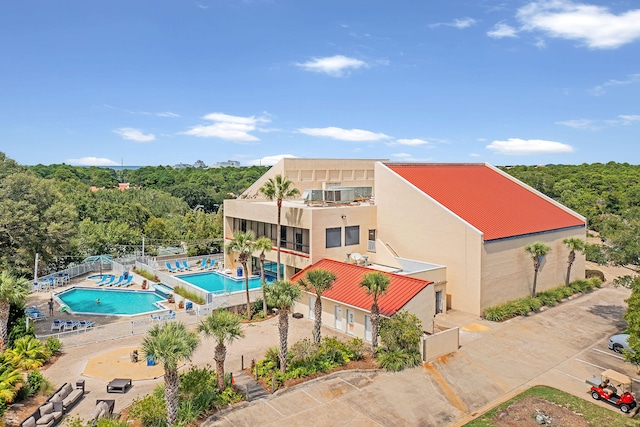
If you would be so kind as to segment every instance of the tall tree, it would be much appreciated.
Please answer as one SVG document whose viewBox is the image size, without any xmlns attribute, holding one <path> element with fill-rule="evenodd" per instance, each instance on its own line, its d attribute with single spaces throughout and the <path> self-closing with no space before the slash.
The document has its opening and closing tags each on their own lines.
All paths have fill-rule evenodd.
<svg viewBox="0 0 640 427">
<path fill-rule="evenodd" d="M 373 302 L 371 308 L 372 338 L 372 345 L 374 353 L 378 345 L 377 338 L 378 338 L 380 318 L 378 302 L 379 297 L 386 293 L 387 290 L 390 283 L 390 278 L 386 275 L 380 272 L 372 272 L 364 275 L 361 283 L 359 284 L 365 289 L 366 293 L 373 298 Z"/>
<path fill-rule="evenodd" d="M 264 237 L 260 237 L 255 243 L 255 250 L 261 251 L 259 257 L 261 269 L 262 296 L 263 304 L 263 314 L 266 319 L 267 316 L 266 286 L 265 267 L 265 252 L 271 251 L 272 247 L 272 243 L 271 239 Z"/>
<path fill-rule="evenodd" d="M 538 274 L 543 258 L 552 250 L 549 246 L 542 242 L 537 241 L 530 244 L 526 245 L 524 249 L 531 257 L 533 262 L 534 272 L 534 280 L 532 288 L 531 296 L 535 298 L 537 283 Z"/>
<path fill-rule="evenodd" d="M 155 325 L 148 332 L 142 343 L 142 351 L 145 358 L 151 357 L 163 364 L 165 384 L 164 396 L 167 409 L 167 426 L 171 427 L 175 424 L 177 415 L 179 386 L 178 363 L 182 360 L 190 360 L 194 353 L 199 343 L 199 339 L 197 333 L 188 330 L 184 324 L 179 322 L 168 322 L 161 325 Z"/>
<path fill-rule="evenodd" d="M 289 281 L 275 281 L 267 290 L 267 299 L 269 304 L 277 309 L 279 320 L 278 324 L 280 343 L 279 360 L 280 358 L 280 370 L 285 373 L 286 369 L 288 346 L 288 315 L 289 313 L 300 296 L 301 290 Z"/>
<path fill-rule="evenodd" d="M 314 325 L 313 334 L 314 342 L 320 343 L 321 339 L 322 311 L 322 294 L 328 290 L 330 290 L 336 280 L 336 276 L 332 272 L 322 269 L 317 269 L 313 270 L 307 271 L 304 278 L 299 280 L 299 283 L 306 291 L 315 293 L 316 296 L 314 306 Z"/>
<path fill-rule="evenodd" d="M 568 257 L 568 261 L 567 274 L 565 282 L 565 286 L 569 286 L 571 269 L 576 257 L 576 251 L 580 252 L 584 252 L 585 248 L 585 243 L 583 239 L 577 238 L 564 238 L 563 242 L 570 250 Z"/>
<path fill-rule="evenodd" d="M 214 357 L 216 364 L 218 387 L 220 391 L 225 390 L 225 381 L 224 376 L 225 370 L 224 365 L 226 357 L 226 346 L 231 344 L 235 340 L 244 336 L 244 333 L 241 327 L 241 318 L 240 316 L 225 309 L 220 309 L 213 312 L 203 320 L 201 322 L 198 327 L 198 331 L 204 333 L 205 336 L 213 337 L 216 342 Z"/>
<path fill-rule="evenodd" d="M 7 346 L 8 332 L 8 322 L 11 305 L 24 305 L 30 289 L 30 282 L 26 279 L 18 277 L 5 270 L 0 273 L 0 352 L 4 352 Z"/>
<path fill-rule="evenodd" d="M 243 273 L 245 280 L 247 316 L 250 321 L 252 315 L 251 310 L 251 305 L 249 291 L 249 282 L 248 261 L 255 248 L 255 234 L 251 231 L 243 232 L 239 231 L 233 232 L 233 240 L 227 244 L 226 249 L 227 254 L 238 253 L 238 260 L 241 264 L 243 268 Z"/>
<path fill-rule="evenodd" d="M 258 190 L 266 196 L 270 200 L 277 200 L 277 234 L 276 238 L 277 246 L 277 280 L 281 280 L 280 263 L 281 265 L 281 219 L 282 201 L 285 199 L 292 198 L 300 194 L 299 190 L 293 186 L 293 182 L 280 173 L 273 178 L 269 178 L 267 182 Z"/>
</svg>

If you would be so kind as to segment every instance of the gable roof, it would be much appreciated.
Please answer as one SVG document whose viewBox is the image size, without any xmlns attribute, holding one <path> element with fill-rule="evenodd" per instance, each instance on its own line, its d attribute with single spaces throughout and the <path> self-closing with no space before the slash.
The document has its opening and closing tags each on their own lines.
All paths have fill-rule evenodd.
<svg viewBox="0 0 640 427">
<path fill-rule="evenodd" d="M 383 272 L 364 267 L 325 258 L 297 273 L 290 279 L 294 283 L 303 278 L 307 271 L 322 269 L 332 272 L 337 278 L 331 289 L 323 293 L 322 297 L 362 309 L 369 312 L 374 299 L 368 295 L 360 283 L 366 273 L 379 272 L 389 277 L 391 281 L 386 293 L 378 298 L 378 303 L 381 314 L 388 317 L 394 315 L 421 291 L 433 282 L 401 275 Z"/>
<path fill-rule="evenodd" d="M 386 163 L 387 167 L 458 216 L 482 232 L 485 241 L 586 225 L 584 218 L 561 207 L 529 187 L 486 164 L 394 164 Z"/>
</svg>

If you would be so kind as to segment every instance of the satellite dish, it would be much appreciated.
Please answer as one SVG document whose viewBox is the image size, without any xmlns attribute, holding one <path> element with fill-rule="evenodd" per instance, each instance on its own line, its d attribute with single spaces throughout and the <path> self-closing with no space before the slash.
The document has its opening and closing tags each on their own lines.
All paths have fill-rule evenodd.
<svg viewBox="0 0 640 427">
<path fill-rule="evenodd" d="M 352 254 L 351 257 L 354 261 L 360 261 L 358 260 L 362 259 L 362 255 L 359 253 L 356 252 Z"/>
</svg>

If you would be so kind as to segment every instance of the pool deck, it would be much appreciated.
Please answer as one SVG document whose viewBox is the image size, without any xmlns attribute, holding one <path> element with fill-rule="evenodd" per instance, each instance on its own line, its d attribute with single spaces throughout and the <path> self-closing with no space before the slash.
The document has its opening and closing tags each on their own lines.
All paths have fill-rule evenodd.
<svg viewBox="0 0 640 427">
<path fill-rule="evenodd" d="M 70 415 L 87 419 L 94 410 L 96 399 L 116 399 L 115 412 L 118 413 L 131 404 L 133 400 L 149 393 L 158 385 L 163 383 L 163 369 L 160 365 L 148 366 L 141 350 L 141 345 L 144 335 L 136 335 L 123 338 L 91 343 L 62 350 L 61 356 L 53 364 L 43 367 L 42 374 L 53 383 L 56 388 L 67 382 L 74 384 L 79 379 L 85 380 L 85 397 L 71 410 Z M 227 372 L 237 372 L 251 364 L 251 359 L 260 360 L 268 348 L 278 345 L 278 322 L 276 317 L 263 321 L 242 325 L 246 337 L 236 341 L 228 346 L 225 368 Z M 48 319 L 36 322 L 36 330 L 39 335 L 51 334 L 50 328 L 52 318 L 93 320 L 98 325 L 105 325 L 118 322 L 131 321 L 132 317 L 72 315 L 55 311 L 53 317 L 49 317 L 47 304 L 52 292 L 37 292 L 30 294 L 27 305 L 37 305 Z M 182 372 L 192 366 L 216 366 L 213 358 L 214 340 L 201 336 L 201 342 L 191 361 L 185 361 L 179 370 Z M 305 319 L 289 319 L 289 342 L 292 343 L 303 338 L 310 338 L 313 322 Z M 134 386 L 124 394 L 107 393 L 107 383 L 115 378 L 131 378 Z M 177 314 L 177 320 L 188 324 L 188 328 L 194 330 L 196 326 L 194 317 L 183 310 L 177 310 L 174 304 L 168 304 Z M 87 279 L 75 279 L 67 286 L 56 288 L 54 293 L 74 286 L 90 286 L 95 282 Z M 323 328 L 323 335 L 344 336 L 336 331 Z M 140 362 L 132 362 L 130 356 L 134 349 L 138 350 Z M 144 315 L 138 317 L 147 321 L 150 316 Z M 137 284 L 130 289 L 141 289 L 141 285 Z"/>
</svg>

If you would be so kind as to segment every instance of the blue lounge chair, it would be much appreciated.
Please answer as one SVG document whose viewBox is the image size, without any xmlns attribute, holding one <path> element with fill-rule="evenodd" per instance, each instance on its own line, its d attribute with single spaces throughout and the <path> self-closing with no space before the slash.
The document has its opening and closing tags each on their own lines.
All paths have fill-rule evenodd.
<svg viewBox="0 0 640 427">
<path fill-rule="evenodd" d="M 206 269 L 208 264 L 208 259 L 204 258 L 203 258 L 201 262 L 197 267 L 200 270 Z"/>
<path fill-rule="evenodd" d="M 100 280 L 96 282 L 96 285 L 101 285 L 107 281 L 113 275 L 105 274 L 104 274 Z"/>
<path fill-rule="evenodd" d="M 83 320 L 79 321 L 78 322 L 77 330 L 86 330 L 89 328 L 93 327 L 93 326 L 95 322 L 91 321 L 81 321 Z"/>
<path fill-rule="evenodd" d="M 210 270 L 215 268 L 216 266 L 216 260 L 212 259 L 210 264 L 207 269 L 209 269 Z"/>
<path fill-rule="evenodd" d="M 124 280 L 124 276 L 122 275 L 120 275 L 117 281 L 113 283 L 109 284 L 109 286 L 113 286 L 116 287 L 120 285 Z"/>
<path fill-rule="evenodd" d="M 127 287 L 132 283 L 133 277 L 134 276 L 129 276 L 118 286 L 123 287 Z"/>
<path fill-rule="evenodd" d="M 175 268 L 179 271 L 184 271 L 183 267 L 181 267 L 180 263 L 176 259 L 175 264 Z"/>
<path fill-rule="evenodd" d="M 115 275 L 109 275 L 108 279 L 104 282 L 99 284 L 99 286 L 108 286 L 112 284 L 115 280 Z"/>
<path fill-rule="evenodd" d="M 66 321 L 64 322 L 63 331 L 75 330 L 78 328 L 79 322 L 77 321 Z"/>
<path fill-rule="evenodd" d="M 188 264 L 186 260 L 183 260 L 181 264 L 183 269 L 187 270 L 191 270 L 191 266 Z"/>
<path fill-rule="evenodd" d="M 64 326 L 64 322 L 63 322 L 59 320 L 53 320 L 51 327 L 51 332 L 56 331 L 60 332 L 63 330 Z"/>
<path fill-rule="evenodd" d="M 179 270 L 177 270 L 168 262 L 166 262 L 166 267 L 169 272 L 173 272 L 174 273 L 178 271 Z"/>
<path fill-rule="evenodd" d="M 40 311 L 36 306 L 32 306 L 25 309 L 25 314 L 31 319 L 35 321 L 36 320 L 41 320 L 46 318 L 46 316 L 42 313 Z"/>
</svg>

